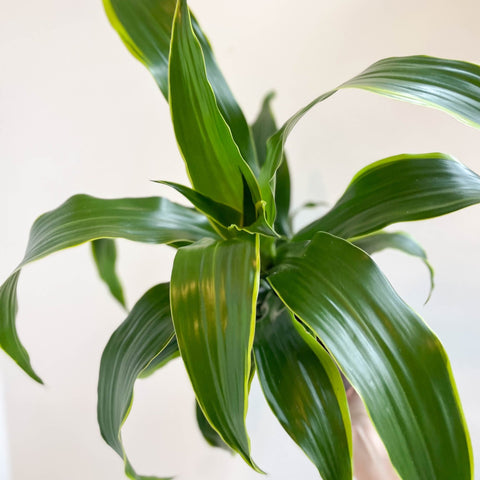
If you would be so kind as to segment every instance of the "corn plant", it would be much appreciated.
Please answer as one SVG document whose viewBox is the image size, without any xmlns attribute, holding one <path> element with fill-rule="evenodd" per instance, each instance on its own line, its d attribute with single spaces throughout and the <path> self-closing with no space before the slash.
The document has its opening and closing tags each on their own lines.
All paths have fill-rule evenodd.
<svg viewBox="0 0 480 480">
<path fill-rule="evenodd" d="M 431 269 L 424 251 L 407 233 L 383 230 L 388 225 L 440 216 L 480 202 L 480 177 L 453 158 L 443 153 L 402 154 L 369 164 L 354 177 L 336 204 L 323 216 L 295 232 L 290 209 L 290 176 L 283 144 L 295 125 L 311 108 L 345 88 L 355 88 L 444 111 L 470 126 L 480 127 L 480 66 L 460 61 L 421 56 L 389 58 L 378 61 L 357 76 L 318 97 L 277 128 L 270 107 L 271 95 L 266 97 L 256 120 L 249 126 L 220 71 L 208 40 L 184 0 L 103 0 L 108 18 L 130 52 L 148 68 L 169 105 L 176 137 L 192 186 L 163 182 L 184 195 L 193 207 L 189 208 L 160 197 L 105 199 L 78 194 L 34 221 L 24 259 L 0 288 L 0 346 L 34 381 L 41 382 L 16 332 L 17 285 L 22 267 L 59 250 L 90 242 L 100 275 L 120 303 L 125 304 L 121 285 L 115 270 L 115 238 L 166 245 L 177 249 L 170 282 L 156 285 L 141 297 L 108 341 L 101 360 L 98 388 L 98 421 L 103 439 L 124 459 L 126 476 L 134 480 L 160 478 L 138 475 L 125 454 L 120 431 L 130 409 L 135 380 L 150 375 L 177 356 L 182 358 L 195 393 L 198 424 L 208 443 L 237 452 L 254 470 L 262 471 L 253 461 L 245 421 L 250 384 L 256 373 L 268 403 L 285 430 L 311 460 L 324 480 L 352 480 L 352 431 L 346 389 L 353 388 L 361 398 L 400 478 L 408 480 L 472 480 L 473 472 L 471 444 L 447 355 L 438 339 L 417 314 L 403 302 L 369 255 L 390 247 L 418 257 Z"/>
</svg>

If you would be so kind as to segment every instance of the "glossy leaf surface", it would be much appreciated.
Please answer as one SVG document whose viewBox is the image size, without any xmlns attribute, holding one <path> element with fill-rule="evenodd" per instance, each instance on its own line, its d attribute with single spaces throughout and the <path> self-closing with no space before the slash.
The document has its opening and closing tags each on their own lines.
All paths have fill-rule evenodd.
<svg viewBox="0 0 480 480">
<path fill-rule="evenodd" d="M 169 66 L 169 100 L 174 128 L 178 144 L 184 158 L 190 178 L 195 189 L 216 201 L 243 212 L 244 184 L 244 177 L 251 191 L 255 203 L 260 200 L 260 196 L 257 183 L 252 171 L 243 158 L 234 140 L 230 129 L 220 111 L 212 88 L 208 81 L 204 56 L 199 42 L 193 31 L 186 0 L 179 0 L 173 27 Z"/>
<path fill-rule="evenodd" d="M 290 199 L 290 174 L 287 160 L 284 154 L 280 167 L 276 173 L 275 196 L 276 211 L 277 213 L 274 226 L 279 233 L 287 236 L 291 234 L 289 219 Z M 270 93 L 265 97 L 260 111 L 255 121 L 252 125 L 252 131 L 257 153 L 259 164 L 261 167 L 265 163 L 267 152 L 267 142 L 270 137 L 276 133 L 277 128 L 270 104 L 274 94 Z"/>
<path fill-rule="evenodd" d="M 105 283 L 109 289 L 113 297 L 125 308 L 126 308 L 122 285 L 116 272 L 116 260 L 117 256 L 116 247 L 114 240 L 107 238 L 103 238 L 92 241 L 91 244 L 93 257 L 100 277 Z"/>
<path fill-rule="evenodd" d="M 174 261 L 171 282 L 171 308 L 178 344 L 198 402 L 208 420 L 225 442 L 255 468 L 250 456 L 250 446 L 245 424 L 252 347 L 256 312 L 255 306 L 258 290 L 259 274 L 258 241 L 252 236 L 244 240 L 233 240 L 217 242 L 207 240 L 179 249 Z"/>
<path fill-rule="evenodd" d="M 403 252 L 409 255 L 417 257 L 423 261 L 429 272 L 430 276 L 430 290 L 428 299 L 429 299 L 434 287 L 434 272 L 433 268 L 428 260 L 425 250 L 408 234 L 404 232 L 389 232 L 381 231 L 357 239 L 352 242 L 370 255 L 386 249 L 395 249 Z"/>
<path fill-rule="evenodd" d="M 369 67 L 363 72 L 339 87 L 342 88 L 358 88 L 412 103 L 443 110 L 471 126 L 480 127 L 480 66 L 471 63 L 455 60 L 445 59 L 427 56 L 408 56 L 406 57 L 393 57 L 380 60 Z"/>
<path fill-rule="evenodd" d="M 295 235 L 295 240 L 309 240 L 317 231 L 325 231 L 344 238 L 350 238 L 367 234 L 381 229 L 393 223 L 425 219 L 442 215 L 480 202 L 480 177 L 453 158 L 439 153 L 417 155 L 401 155 L 384 159 L 369 165 L 359 172 L 353 179 L 345 192 L 332 209 L 319 219 L 306 226 Z"/>
<path fill-rule="evenodd" d="M 321 345 L 297 322 L 293 320 L 290 313 L 274 294 L 270 294 L 262 304 L 263 316 L 257 323 L 254 347 L 256 362 L 260 383 L 270 406 L 285 430 L 313 462 L 324 480 L 352 480 L 352 464 L 351 427 L 345 390 L 340 374 L 333 360 Z"/>
<path fill-rule="evenodd" d="M 286 139 L 298 121 L 313 107 L 336 93 L 339 89 L 350 88 L 359 88 L 382 95 L 412 103 L 444 110 L 463 122 L 476 127 L 480 127 L 480 67 L 467 62 L 424 56 L 389 57 L 377 62 L 355 77 L 336 88 L 319 96 L 288 119 L 275 135 L 271 138 L 267 147 L 267 159 L 260 172 L 259 181 L 263 199 L 269 204 L 268 219 L 272 221 L 275 217 L 275 209 L 271 199 L 275 189 L 275 174 L 282 161 Z"/>
<path fill-rule="evenodd" d="M 40 380 L 32 369 L 28 355 L 18 337 L 15 322 L 17 310 L 16 289 L 20 269 L 26 264 L 55 252 L 101 238 L 120 238 L 147 243 L 174 243 L 180 241 L 193 242 L 205 237 L 219 238 L 205 217 L 194 210 L 181 206 L 160 197 L 112 199 L 101 199 L 85 195 L 77 195 L 72 197 L 59 207 L 40 216 L 33 224 L 24 258 L 13 274 L 0 288 L 1 307 L 0 314 L 0 345 L 34 380 Z"/>
<path fill-rule="evenodd" d="M 168 65 L 172 26 L 177 0 L 104 0 L 104 6 L 110 22 L 132 54 L 148 68 L 166 99 L 168 100 Z M 202 48 L 209 82 L 214 90 L 216 100 L 221 113 L 232 132 L 233 137 L 244 158 L 254 171 L 257 167 L 253 144 L 248 125 L 242 112 L 236 101 L 217 64 L 210 43 L 193 16 L 192 21 L 193 28 Z"/>
<path fill-rule="evenodd" d="M 109 199 L 102 199 L 85 195 L 75 195 L 56 209 L 41 215 L 34 223 L 31 230 L 26 254 L 20 266 L 62 249 L 69 248 L 99 238 L 123 238 L 128 240 L 146 243 L 167 244 L 181 240 L 193 242 L 205 237 L 214 238 L 218 237 L 204 216 L 193 210 L 160 197 Z"/>
<path fill-rule="evenodd" d="M 403 480 L 446 479 L 473 480 L 472 452 L 469 438 L 447 356 L 439 341 L 418 315 L 403 302 L 371 259 L 362 251 L 345 240 L 320 232 L 312 240 L 302 256 L 285 258 L 285 263 L 267 279 L 286 304 L 319 338 L 334 358 L 349 381 L 361 396 L 399 474 Z"/>
<path fill-rule="evenodd" d="M 101 361 L 98 388 L 98 400 L 97 413 L 98 421 L 103 438 L 124 460 L 126 475 L 133 480 L 144 480 L 156 478 L 137 475 L 127 458 L 122 442 L 120 430 L 128 415 L 133 399 L 133 388 L 136 379 L 162 351 L 172 339 L 174 331 L 170 314 L 169 295 L 169 284 L 161 284 L 152 288 L 139 300 L 125 320 L 112 335 L 104 350 Z"/>
</svg>

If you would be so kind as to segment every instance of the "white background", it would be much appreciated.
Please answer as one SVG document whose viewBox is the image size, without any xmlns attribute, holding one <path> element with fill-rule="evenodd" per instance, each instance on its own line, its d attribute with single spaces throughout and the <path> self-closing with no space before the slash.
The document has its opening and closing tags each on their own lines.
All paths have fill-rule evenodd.
<svg viewBox="0 0 480 480">
<path fill-rule="evenodd" d="M 106 197 L 164 195 L 178 200 L 169 190 L 147 180 L 160 179 L 187 183 L 184 168 L 177 150 L 166 103 L 144 67 L 132 59 L 108 23 L 99 0 L 0 1 L 0 275 L 2 282 L 22 257 L 30 225 L 39 214 L 53 208 L 77 192 Z M 480 62 L 480 4 L 472 0 L 442 1 L 328 0 L 246 0 L 242 1 L 192 0 L 191 5 L 215 48 L 219 62 L 249 120 L 255 117 L 262 95 L 272 88 L 279 93 L 273 108 L 281 121 L 319 94 L 348 79 L 378 59 L 397 55 L 426 54 Z M 24 375 L 5 354 L 0 354 L 0 372 L 3 379 L 12 479 L 122 480 L 122 460 L 101 440 L 96 423 L 96 385 L 101 352 L 114 328 L 122 321 L 123 313 L 97 278 L 87 245 L 48 258 L 26 268 L 20 281 L 18 326 L 22 339 L 30 352 L 34 366 L 47 383 L 40 387 Z M 397 153 L 442 151 L 453 155 L 480 173 L 480 132 L 463 125 L 440 112 L 404 104 L 361 91 L 343 91 L 317 107 L 296 128 L 287 144 L 293 176 L 293 201 L 295 206 L 308 199 L 334 201 L 358 169 L 370 162 Z M 411 232 L 425 247 L 436 270 L 436 289 L 428 306 L 422 306 L 428 291 L 428 274 L 420 262 L 398 253 L 382 253 L 376 257 L 396 288 L 438 334 L 449 353 L 470 429 L 476 458 L 480 460 L 479 343 L 480 255 L 479 251 L 480 207 L 471 208 L 439 219 L 399 226 Z M 135 466 L 140 473 L 177 474 L 179 480 L 261 479 L 238 459 L 204 445 L 195 425 L 192 392 L 179 359 L 151 378 L 137 383 L 133 411 L 124 429 L 125 444 Z M 248 421 L 255 461 L 269 473 L 272 480 L 319 478 L 313 467 L 275 423 L 258 389 L 254 386 Z M 119 271 L 124 281 L 130 306 L 148 287 L 168 279 L 174 253 L 167 247 L 119 242 Z"/>
</svg>

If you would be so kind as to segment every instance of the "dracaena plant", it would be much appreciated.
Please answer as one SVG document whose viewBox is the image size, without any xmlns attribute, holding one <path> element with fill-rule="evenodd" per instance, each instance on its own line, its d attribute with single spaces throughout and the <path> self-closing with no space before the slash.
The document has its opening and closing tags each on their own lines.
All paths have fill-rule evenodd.
<svg viewBox="0 0 480 480">
<path fill-rule="evenodd" d="M 164 182 L 185 196 L 195 208 L 188 208 L 163 198 L 102 199 L 78 194 L 34 222 L 24 259 L 0 288 L 0 345 L 30 377 L 41 383 L 16 332 L 17 295 L 16 289 L 21 269 L 28 263 L 65 248 L 91 241 L 99 273 L 119 302 L 124 303 L 122 289 L 115 272 L 115 238 L 167 245 L 177 249 L 170 283 L 155 285 L 138 301 L 106 345 L 101 361 L 98 388 L 98 421 L 103 438 L 124 460 L 126 474 L 133 479 L 149 479 L 136 473 L 124 451 L 120 429 L 129 412 L 135 381 L 156 371 L 172 359 L 181 355 L 196 395 L 198 425 L 209 443 L 238 452 L 249 465 L 260 471 L 252 458 L 245 420 L 251 379 L 257 374 L 268 403 L 285 430 L 313 462 L 324 480 L 352 479 L 352 426 L 346 391 L 357 392 L 385 446 L 394 469 L 403 480 L 471 480 L 473 476 L 472 452 L 468 433 L 447 356 L 439 340 L 418 315 L 403 302 L 371 258 L 372 252 L 391 247 L 419 257 L 429 266 L 424 250 L 407 234 L 382 230 L 391 224 L 439 216 L 480 202 L 480 177 L 450 156 L 439 153 L 405 154 L 383 159 L 364 168 L 354 177 L 337 203 L 324 215 L 298 231 L 293 231 L 290 208 L 290 177 L 283 145 L 294 126 L 312 107 L 344 88 L 359 88 L 412 103 L 437 108 L 476 128 L 480 125 L 480 67 L 466 62 L 421 56 L 382 59 L 352 79 L 317 98 L 277 128 L 266 97 L 257 119 L 249 126 L 216 63 L 209 43 L 184 0 L 103 0 L 108 18 L 129 50 L 149 69 L 170 106 L 175 134 L 192 186 Z"/>
</svg>

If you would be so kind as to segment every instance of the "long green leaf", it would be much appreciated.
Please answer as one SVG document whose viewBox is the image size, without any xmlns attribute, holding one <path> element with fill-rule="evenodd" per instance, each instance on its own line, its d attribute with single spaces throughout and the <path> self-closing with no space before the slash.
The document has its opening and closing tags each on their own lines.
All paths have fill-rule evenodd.
<svg viewBox="0 0 480 480">
<path fill-rule="evenodd" d="M 254 347 L 257 368 L 261 385 L 270 406 L 285 430 L 313 462 L 324 480 L 352 480 L 352 450 L 351 427 L 346 395 L 341 376 L 334 362 L 324 348 L 292 318 L 290 313 L 276 295 L 270 294 L 262 304 L 264 315 L 257 323 Z"/>
<path fill-rule="evenodd" d="M 250 457 L 250 445 L 245 425 L 251 357 L 256 311 L 255 306 L 259 282 L 259 255 L 258 238 L 252 236 L 248 238 L 216 242 L 207 240 L 179 249 L 174 261 L 171 282 L 171 301 L 172 315 L 180 351 L 195 392 L 198 403 L 209 422 L 220 435 L 226 444 L 239 453 L 249 465 L 257 469 Z"/>
<path fill-rule="evenodd" d="M 476 127 L 480 127 L 480 66 L 468 62 L 425 56 L 410 56 L 406 57 L 394 57 L 383 59 L 373 64 L 360 74 L 343 84 L 338 88 L 359 88 L 396 99 L 445 111 L 464 123 Z"/>
<path fill-rule="evenodd" d="M 107 238 L 103 238 L 101 239 L 93 240 L 91 243 L 93 257 L 100 277 L 105 283 L 109 289 L 113 297 L 125 308 L 126 308 L 122 285 L 116 272 L 116 257 L 117 259 L 116 245 L 114 240 Z"/>
<path fill-rule="evenodd" d="M 269 207 L 267 217 L 271 222 L 275 217 L 275 210 L 272 200 L 275 189 L 275 173 L 281 164 L 284 152 L 284 145 L 289 134 L 297 123 L 312 107 L 333 95 L 340 89 L 349 88 L 359 88 L 393 98 L 443 110 L 471 126 L 480 127 L 480 67 L 467 62 L 424 56 L 410 56 L 408 57 L 396 57 L 380 60 L 355 77 L 336 88 L 316 98 L 286 121 L 279 131 L 269 141 L 267 147 L 267 159 L 260 172 L 259 182 L 263 198 Z"/>
<path fill-rule="evenodd" d="M 77 195 L 72 197 L 59 207 L 40 216 L 33 224 L 24 258 L 18 267 L 0 288 L 0 347 L 28 374 L 36 380 L 41 381 L 32 368 L 27 352 L 19 340 L 15 323 L 17 308 L 16 289 L 20 269 L 27 264 L 55 252 L 101 238 L 120 238 L 147 243 L 159 243 L 194 242 L 205 237 L 219 238 L 205 217 L 194 210 L 181 206 L 160 197 L 112 199 L 101 199 L 85 195 Z"/>
<path fill-rule="evenodd" d="M 352 243 L 356 245 L 370 255 L 386 249 L 396 249 L 412 256 L 418 257 L 423 261 L 429 272 L 430 278 L 430 289 L 427 301 L 428 301 L 434 288 L 434 270 L 427 257 L 425 250 L 408 234 L 404 232 L 389 232 L 381 231 L 354 240 Z"/>
<path fill-rule="evenodd" d="M 98 385 L 98 395 L 97 416 L 102 436 L 107 443 L 124 459 L 126 475 L 133 480 L 150 480 L 158 477 L 146 477 L 138 475 L 131 465 L 126 455 L 121 438 L 121 428 L 129 413 L 133 400 L 133 390 L 136 379 L 161 352 L 169 343 L 173 337 L 174 331 L 170 314 L 169 295 L 169 284 L 160 284 L 149 290 L 136 304 L 125 320 L 112 335 L 104 350 L 101 361 Z"/>
<path fill-rule="evenodd" d="M 448 359 L 440 342 L 420 318 L 402 301 L 372 260 L 363 251 L 346 241 L 326 233 L 318 233 L 312 240 L 302 256 L 286 258 L 283 265 L 267 279 L 285 303 L 319 338 L 337 362 L 348 380 L 361 396 L 384 443 L 394 466 L 404 480 L 452 480 L 473 480 L 472 453 L 468 434 Z"/>
<path fill-rule="evenodd" d="M 356 175 L 344 193 L 331 210 L 319 219 L 306 226 L 294 236 L 295 240 L 309 240 L 317 231 L 325 231 L 344 238 L 351 238 L 367 234 L 381 229 L 393 223 L 431 218 L 452 212 L 480 202 L 480 177 L 453 158 L 439 153 L 416 155 L 401 155 L 384 159 L 367 166 Z"/>
<path fill-rule="evenodd" d="M 281 234 L 289 236 L 291 233 L 289 218 L 290 200 L 290 177 L 287 159 L 284 155 L 280 166 L 276 173 L 275 201 L 277 213 L 274 226 L 277 231 Z M 275 94 L 271 93 L 265 97 L 260 111 L 256 119 L 252 125 L 252 131 L 257 153 L 259 163 L 261 167 L 265 163 L 267 152 L 267 141 L 277 130 L 277 128 L 270 104 Z"/>
<path fill-rule="evenodd" d="M 195 189 L 216 201 L 243 212 L 244 185 L 243 177 L 247 183 L 256 204 L 260 199 L 258 184 L 250 168 L 243 158 L 235 142 L 230 129 L 218 107 L 214 92 L 208 80 L 203 52 L 193 29 L 186 0 L 179 0 L 174 20 L 169 63 L 169 100 L 174 128 L 178 144 L 184 158 L 190 178 Z"/>
<path fill-rule="evenodd" d="M 132 54 L 148 68 L 166 99 L 168 100 L 168 63 L 172 26 L 177 0 L 103 0 L 104 6 L 110 22 Z M 243 114 L 225 80 L 216 62 L 210 43 L 192 15 L 192 23 L 195 34 L 199 41 L 204 55 L 208 79 L 214 91 L 216 100 L 221 113 L 232 132 L 233 137 L 244 158 L 253 170 L 257 171 L 257 163 L 253 143 L 247 123 Z"/>
</svg>

